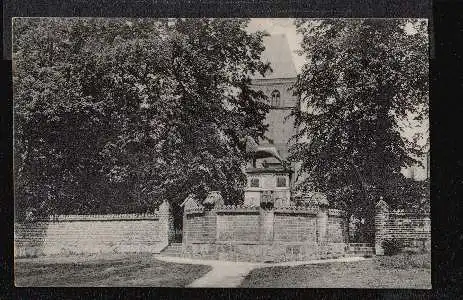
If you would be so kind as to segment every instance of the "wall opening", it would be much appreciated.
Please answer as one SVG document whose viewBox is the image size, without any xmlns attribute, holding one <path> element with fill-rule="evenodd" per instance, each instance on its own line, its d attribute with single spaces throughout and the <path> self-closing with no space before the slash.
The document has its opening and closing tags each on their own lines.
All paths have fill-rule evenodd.
<svg viewBox="0 0 463 300">
<path fill-rule="evenodd" d="M 280 102 L 280 92 L 277 90 L 273 90 L 271 94 L 271 106 L 275 107 L 279 107 L 281 103 Z"/>
<path fill-rule="evenodd" d="M 172 206 L 173 223 L 174 231 L 173 238 L 173 242 L 177 243 L 181 243 L 182 242 L 183 234 L 183 207 L 181 207 L 178 203 L 174 203 Z"/>
</svg>

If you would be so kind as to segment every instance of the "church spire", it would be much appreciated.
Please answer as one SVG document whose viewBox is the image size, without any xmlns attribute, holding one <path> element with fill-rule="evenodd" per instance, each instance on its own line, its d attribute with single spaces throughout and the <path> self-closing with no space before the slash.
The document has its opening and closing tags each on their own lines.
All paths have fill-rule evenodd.
<svg viewBox="0 0 463 300">
<path fill-rule="evenodd" d="M 270 66 L 274 72 L 267 71 L 265 78 L 258 74 L 253 79 L 272 79 L 295 78 L 297 75 L 296 69 L 293 60 L 292 54 L 285 34 L 274 34 L 263 38 L 265 39 L 263 41 L 266 48 L 262 54 L 262 61 L 266 62 L 270 62 Z"/>
</svg>

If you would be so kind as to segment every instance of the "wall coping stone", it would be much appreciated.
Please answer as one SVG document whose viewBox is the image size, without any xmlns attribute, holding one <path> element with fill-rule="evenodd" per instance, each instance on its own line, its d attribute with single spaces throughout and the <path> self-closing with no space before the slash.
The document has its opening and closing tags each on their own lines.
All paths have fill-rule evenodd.
<svg viewBox="0 0 463 300">
<path fill-rule="evenodd" d="M 297 246 L 305 246 L 303 245 L 312 246 L 317 245 L 317 243 L 315 242 L 301 241 L 282 241 L 278 240 L 270 241 L 233 241 L 217 240 L 213 242 L 209 241 L 192 241 L 187 244 L 203 244 L 214 245 L 212 244 L 221 245 L 274 245 Z M 347 243 L 340 242 L 338 243 L 327 243 L 327 245 L 336 244 L 345 244 Z"/>
<path fill-rule="evenodd" d="M 397 210 L 393 210 L 389 212 L 389 215 L 394 216 L 413 216 L 425 218 L 430 218 L 430 214 L 429 213 L 413 211 Z"/>
<path fill-rule="evenodd" d="M 297 206 L 293 206 L 291 207 L 282 207 L 276 208 L 274 212 L 278 214 L 314 214 L 314 215 L 318 214 L 319 210 L 319 208 L 317 207 L 307 207 Z"/>
<path fill-rule="evenodd" d="M 331 216 L 345 216 L 346 214 L 344 210 L 336 209 L 328 209 L 328 215 Z"/>
<path fill-rule="evenodd" d="M 215 209 L 216 213 L 259 213 L 259 207 L 255 206 L 234 205 L 233 205 L 223 205 L 225 206 L 216 207 Z"/>
<path fill-rule="evenodd" d="M 274 243 L 271 241 L 236 241 L 218 240 L 214 243 L 224 245 L 270 245 Z"/>
<path fill-rule="evenodd" d="M 48 221 L 56 222 L 77 221 L 118 221 L 125 220 L 123 221 L 142 220 L 159 220 L 159 214 L 157 210 L 155 213 L 126 214 L 116 214 L 94 215 L 57 215 L 49 217 Z M 43 220 L 46 221 L 48 220 Z"/>
<path fill-rule="evenodd" d="M 380 197 L 380 199 L 376 204 L 375 206 L 377 210 L 386 211 L 390 210 L 389 209 L 389 205 L 384 201 L 382 197 Z"/>
<path fill-rule="evenodd" d="M 184 213 L 187 215 L 196 214 L 200 214 L 204 213 L 205 209 L 204 207 L 197 207 L 199 208 L 195 208 L 185 209 Z"/>
</svg>

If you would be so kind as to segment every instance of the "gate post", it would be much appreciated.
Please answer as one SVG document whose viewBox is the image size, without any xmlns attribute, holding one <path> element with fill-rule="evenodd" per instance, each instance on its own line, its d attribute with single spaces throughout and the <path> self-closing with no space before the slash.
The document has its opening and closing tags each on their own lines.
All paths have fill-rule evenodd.
<svg viewBox="0 0 463 300">
<path fill-rule="evenodd" d="M 274 201 L 272 193 L 266 191 L 262 194 L 260 206 L 259 211 L 259 240 L 263 242 L 269 242 L 273 241 L 274 233 Z"/>
<path fill-rule="evenodd" d="M 212 191 L 208 193 L 206 198 L 203 202 L 204 209 L 203 228 L 203 232 L 202 236 L 205 241 L 215 244 L 217 237 L 217 215 L 215 207 L 219 205 L 222 206 L 224 202 L 220 191 Z"/>
<path fill-rule="evenodd" d="M 168 201 L 164 200 L 164 202 L 160 205 L 159 210 L 159 221 L 160 229 L 159 227 L 160 233 L 159 231 L 161 241 L 163 245 L 167 246 L 173 240 L 174 236 L 174 225 L 172 211 L 170 203 Z"/>
<path fill-rule="evenodd" d="M 327 237 L 326 238 L 328 231 L 328 211 L 329 203 L 325 195 L 320 193 L 315 193 L 314 197 L 318 206 L 317 223 L 317 237 L 318 237 L 317 241 L 319 245 L 321 244 L 325 244 Z"/>
<path fill-rule="evenodd" d="M 389 217 L 389 208 L 388 204 L 384 201 L 382 196 L 376 205 L 375 210 L 375 255 L 384 255 L 384 250 L 382 244 L 384 240 L 387 236 L 387 224 Z"/>
<path fill-rule="evenodd" d="M 326 242 L 326 238 L 328 227 L 328 211 L 327 207 L 323 206 L 320 206 L 319 211 L 317 215 L 317 220 L 318 244 L 323 244 Z"/>
</svg>

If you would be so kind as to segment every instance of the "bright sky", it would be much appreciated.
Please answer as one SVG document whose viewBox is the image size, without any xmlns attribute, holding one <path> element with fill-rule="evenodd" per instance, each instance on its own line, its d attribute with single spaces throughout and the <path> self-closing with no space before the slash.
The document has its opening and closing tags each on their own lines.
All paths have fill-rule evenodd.
<svg viewBox="0 0 463 300">
<path fill-rule="evenodd" d="M 304 63 L 304 57 L 298 55 L 294 52 L 301 49 L 300 44 L 302 40 L 302 36 L 296 32 L 296 27 L 294 23 L 295 19 L 293 18 L 252 18 L 248 26 L 248 31 L 251 32 L 261 31 L 265 31 L 270 34 L 285 34 L 288 40 L 289 46 L 293 54 L 293 60 L 296 68 L 298 72 L 300 71 L 302 66 Z M 412 23 L 407 23 L 405 27 L 405 31 L 410 34 L 417 32 L 413 26 Z"/>
<path fill-rule="evenodd" d="M 261 31 L 265 31 L 270 34 L 285 34 L 288 40 L 289 46 L 293 54 L 293 61 L 298 72 L 300 71 L 302 66 L 304 63 L 304 58 L 300 56 L 295 53 L 296 50 L 300 50 L 300 44 L 303 38 L 298 34 L 296 32 L 296 27 L 294 24 L 294 18 L 252 18 L 248 26 L 249 32 Z"/>
<path fill-rule="evenodd" d="M 298 72 L 300 72 L 301 68 L 304 63 L 304 57 L 298 55 L 294 52 L 300 49 L 300 45 L 302 38 L 296 31 L 293 18 L 252 18 L 248 26 L 248 32 L 265 31 L 270 34 L 285 34 L 288 40 L 289 46 L 293 54 L 293 61 Z M 416 124 L 416 122 L 411 122 L 411 127 L 406 128 L 402 133 L 402 136 L 410 140 L 416 132 L 421 132 L 430 126 L 428 122 L 422 124 Z M 408 33 L 412 34 L 416 31 L 410 23 L 406 25 L 405 29 Z M 417 176 L 424 178 L 425 174 L 423 169 L 417 171 Z M 423 138 L 422 142 L 424 142 L 426 137 Z"/>
</svg>

